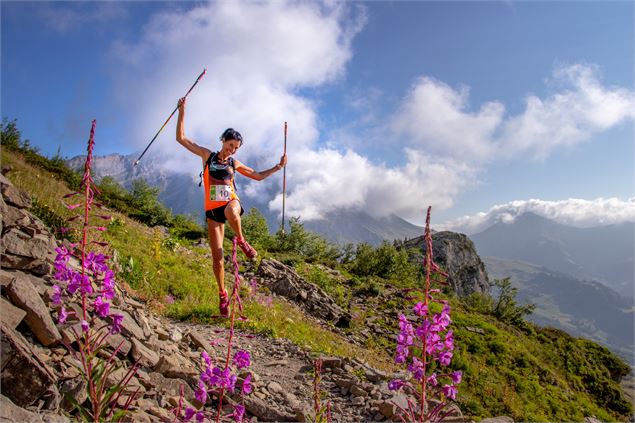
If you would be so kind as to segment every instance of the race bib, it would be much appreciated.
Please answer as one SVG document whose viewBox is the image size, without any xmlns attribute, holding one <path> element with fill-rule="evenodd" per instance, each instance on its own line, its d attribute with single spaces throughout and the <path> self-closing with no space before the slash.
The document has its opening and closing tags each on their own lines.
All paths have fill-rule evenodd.
<svg viewBox="0 0 635 423">
<path fill-rule="evenodd" d="M 232 196 L 232 189 L 231 185 L 210 185 L 210 201 L 229 201 Z"/>
</svg>

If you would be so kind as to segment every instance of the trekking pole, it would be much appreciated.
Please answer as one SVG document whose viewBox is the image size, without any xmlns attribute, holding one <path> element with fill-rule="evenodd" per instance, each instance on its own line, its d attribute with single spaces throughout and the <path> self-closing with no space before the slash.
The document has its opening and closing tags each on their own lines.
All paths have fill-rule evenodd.
<svg viewBox="0 0 635 423">
<path fill-rule="evenodd" d="M 178 109 L 178 104 L 177 106 L 170 115 L 155 135 L 139 157 L 134 163 L 133 167 L 134 166 L 138 165 L 138 164 L 147 151 L 167 124 Z M 205 68 L 198 77 L 194 83 L 187 92 L 183 98 L 186 98 L 206 73 L 206 69 Z"/>
<path fill-rule="evenodd" d="M 285 206 L 286 184 L 286 163 L 283 169 L 283 195 L 282 200 L 283 198 L 282 209 L 282 223 L 281 230 L 284 235 L 285 228 L 284 230 L 285 212 Z M 287 122 L 285 122 L 284 127 L 284 154 L 286 155 L 287 133 Z"/>
</svg>

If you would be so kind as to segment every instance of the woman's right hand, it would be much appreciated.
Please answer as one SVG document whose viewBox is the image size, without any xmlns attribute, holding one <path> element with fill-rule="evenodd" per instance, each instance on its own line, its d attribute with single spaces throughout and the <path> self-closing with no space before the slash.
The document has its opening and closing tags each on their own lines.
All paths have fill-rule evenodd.
<svg viewBox="0 0 635 423">
<path fill-rule="evenodd" d="M 177 106 L 180 112 L 183 112 L 185 108 L 186 98 L 187 97 L 183 97 L 178 100 Z"/>
</svg>

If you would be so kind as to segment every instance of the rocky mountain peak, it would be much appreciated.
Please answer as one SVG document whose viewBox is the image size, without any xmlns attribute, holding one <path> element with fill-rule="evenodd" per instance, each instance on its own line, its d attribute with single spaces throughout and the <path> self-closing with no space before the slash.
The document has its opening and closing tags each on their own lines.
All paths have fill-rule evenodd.
<svg viewBox="0 0 635 423">
<path fill-rule="evenodd" d="M 490 286 L 484 263 L 479 256 L 473 243 L 466 235 L 448 231 L 432 233 L 433 249 L 433 259 L 449 274 L 448 281 L 451 288 L 460 296 L 466 296 L 475 292 L 485 293 L 489 292 Z M 405 248 L 414 248 L 420 250 L 420 255 L 415 256 L 418 263 L 422 261 L 426 251 L 426 246 L 424 236 L 404 241 Z"/>
</svg>

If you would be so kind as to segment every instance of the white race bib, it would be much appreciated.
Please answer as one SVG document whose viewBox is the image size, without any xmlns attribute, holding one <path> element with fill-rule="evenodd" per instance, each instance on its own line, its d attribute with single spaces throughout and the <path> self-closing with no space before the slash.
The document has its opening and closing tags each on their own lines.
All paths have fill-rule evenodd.
<svg viewBox="0 0 635 423">
<path fill-rule="evenodd" d="M 232 189 L 231 185 L 210 185 L 210 201 L 229 201 L 232 196 Z"/>
</svg>

